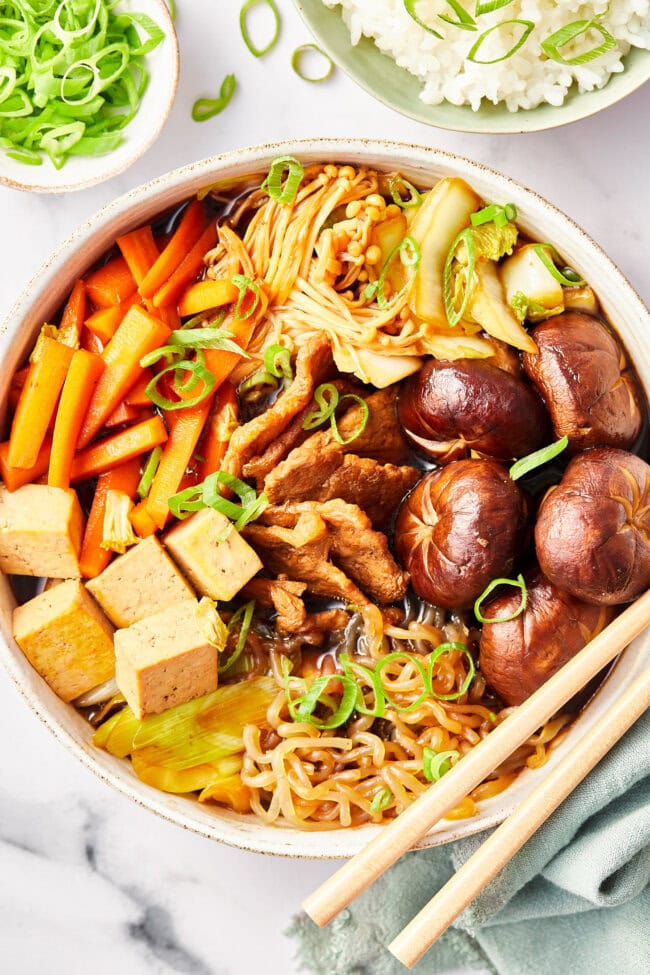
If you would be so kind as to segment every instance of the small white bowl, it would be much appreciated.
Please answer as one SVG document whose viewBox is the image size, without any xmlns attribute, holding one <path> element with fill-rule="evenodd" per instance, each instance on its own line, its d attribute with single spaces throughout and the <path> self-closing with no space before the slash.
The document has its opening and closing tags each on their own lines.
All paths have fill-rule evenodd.
<svg viewBox="0 0 650 975">
<path fill-rule="evenodd" d="M 416 184 L 428 186 L 442 176 L 462 176 L 485 200 L 515 203 L 521 228 L 535 239 L 551 241 L 570 265 L 596 288 L 603 307 L 631 355 L 646 393 L 650 392 L 650 312 L 615 265 L 576 224 L 534 192 L 484 166 L 444 152 L 396 143 L 340 139 L 281 143 L 226 153 L 166 174 L 113 201 L 72 234 L 47 261 L 27 287 L 0 328 L 0 414 L 4 407 L 13 373 L 27 355 L 43 322 L 51 319 L 76 279 L 112 245 L 116 237 L 138 226 L 206 186 L 265 171 L 274 157 L 293 154 L 305 163 L 321 161 L 370 165 L 385 171 L 399 170 Z M 3 575 L 0 579 L 0 659 L 28 705 L 64 746 L 104 781 L 163 818 L 209 838 L 255 852 L 307 858 L 339 858 L 352 856 L 383 827 L 372 825 L 334 831 L 301 831 L 285 824 L 270 826 L 250 815 L 240 815 L 216 805 L 200 804 L 193 798 L 165 794 L 146 785 L 135 776 L 129 761 L 118 759 L 92 746 L 92 728 L 72 706 L 62 703 L 34 670 L 12 639 L 11 616 L 14 600 L 9 582 Z M 628 648 L 542 769 L 524 771 L 507 791 L 482 803 L 478 814 L 470 820 L 438 823 L 419 845 L 430 846 L 464 837 L 499 823 L 544 778 L 566 752 L 592 726 L 650 662 L 650 635 L 647 631 Z"/>
<path fill-rule="evenodd" d="M 175 98 L 179 74 L 179 49 L 175 29 L 165 0 L 121 0 L 117 10 L 144 13 L 157 23 L 165 33 L 164 40 L 144 59 L 149 73 L 149 83 L 137 113 L 124 130 L 124 141 L 118 148 L 106 154 L 95 156 L 70 156 L 59 171 L 46 155 L 39 166 L 28 165 L 9 158 L 0 150 L 0 182 L 19 190 L 46 193 L 59 193 L 88 188 L 118 175 L 138 160 L 157 138 L 165 125 Z"/>
</svg>

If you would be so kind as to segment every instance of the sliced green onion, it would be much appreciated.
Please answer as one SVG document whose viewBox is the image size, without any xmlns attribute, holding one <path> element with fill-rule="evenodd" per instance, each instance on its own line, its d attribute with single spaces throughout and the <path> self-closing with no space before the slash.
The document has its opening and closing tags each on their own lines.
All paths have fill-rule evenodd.
<svg viewBox="0 0 650 975">
<path fill-rule="evenodd" d="M 416 23 L 426 31 L 432 34 L 439 39 L 444 39 L 442 34 L 438 33 L 435 29 L 422 20 L 417 14 L 415 9 L 417 0 L 403 0 L 405 10 Z"/>
<path fill-rule="evenodd" d="M 289 349 L 284 346 L 277 344 L 269 346 L 265 351 L 264 356 L 264 365 L 267 372 L 277 379 L 282 379 L 289 383 L 293 381 L 293 372 L 291 364 L 291 354 Z"/>
<path fill-rule="evenodd" d="M 525 581 L 521 574 L 515 579 L 500 578 L 492 580 L 481 595 L 476 601 L 474 605 L 474 612 L 478 621 L 482 623 L 497 623 L 508 622 L 516 618 L 525 611 L 527 603 L 527 589 Z M 508 616 L 497 618 L 486 618 L 482 613 L 480 608 L 482 604 L 496 588 L 501 585 L 506 585 L 521 589 L 521 598 L 520 605 L 514 613 Z"/>
<path fill-rule="evenodd" d="M 261 300 L 260 289 L 258 284 L 251 279 L 244 275 L 239 274 L 232 277 L 232 283 L 239 289 L 239 293 L 234 312 L 236 318 L 240 320 L 248 319 L 257 309 Z M 247 298 L 252 293 L 253 299 L 250 303 L 250 307 L 244 309 Z"/>
<path fill-rule="evenodd" d="M 145 499 L 148 495 L 162 455 L 162 447 L 158 446 L 152 450 L 144 469 L 139 483 L 137 487 L 137 494 L 141 499 Z"/>
<path fill-rule="evenodd" d="M 172 22 L 176 22 L 177 13 L 176 4 L 176 0 L 166 0 Z"/>
<path fill-rule="evenodd" d="M 192 119 L 196 122 L 202 122 L 210 119 L 219 114 L 228 106 L 234 95 L 236 88 L 236 79 L 234 74 L 229 74 L 224 79 L 221 85 L 219 96 L 213 99 L 205 98 L 200 98 L 195 101 L 192 108 Z"/>
<path fill-rule="evenodd" d="M 557 255 L 555 249 L 549 244 L 538 243 L 534 246 L 534 250 L 537 254 L 544 265 L 554 278 L 558 282 L 564 286 L 571 287 L 579 287 L 583 286 L 587 283 L 581 278 L 570 268 L 565 268 L 563 273 L 556 267 L 555 260 Z"/>
<path fill-rule="evenodd" d="M 282 664 L 287 705 L 291 719 L 299 723 L 306 722 L 319 729 L 325 730 L 339 727 L 346 723 L 355 709 L 358 691 L 358 687 L 353 679 L 338 674 L 326 675 L 316 678 L 307 689 L 306 681 L 299 678 L 290 678 L 289 663 L 285 656 Z M 326 690 L 331 681 L 340 682 L 343 686 L 343 694 L 339 704 L 335 707 L 334 702 L 326 697 Z M 324 704 L 332 710 L 328 719 L 321 719 L 313 715 L 318 704 Z M 299 681 L 302 686 L 306 692 L 294 699 L 291 694 L 290 680 Z"/>
<path fill-rule="evenodd" d="M 429 747 L 425 746 L 423 750 L 423 773 L 425 778 L 431 782 L 435 782 L 448 772 L 452 764 L 456 762 L 460 757 L 460 753 L 456 750 L 449 750 L 441 752 L 437 752 Z"/>
<path fill-rule="evenodd" d="M 159 409 L 171 411 L 192 407 L 203 401 L 210 393 L 215 386 L 216 380 L 214 376 L 204 365 L 197 361 L 181 360 L 167 366 L 153 378 L 147 386 L 145 392 L 147 396 Z M 191 374 L 189 382 L 193 389 L 200 381 L 204 384 L 200 393 L 192 399 L 181 399 L 177 401 L 173 401 L 159 393 L 156 387 L 161 378 L 168 373 L 177 370 L 186 370 Z M 177 386 L 180 392 L 188 391 L 188 384 Z"/>
<path fill-rule="evenodd" d="M 384 687 L 383 689 L 384 697 L 389 707 L 401 713 L 409 713 L 419 708 L 430 695 L 430 688 L 427 673 L 423 664 L 419 661 L 415 655 L 401 651 L 397 651 L 386 655 L 378 660 L 375 667 L 377 675 L 381 678 L 381 673 L 387 664 L 396 659 L 403 659 L 414 665 L 418 671 L 423 681 L 424 690 L 420 697 L 407 706 L 399 705 L 392 699 Z"/>
<path fill-rule="evenodd" d="M 169 339 L 169 343 L 184 349 L 214 349 L 232 352 L 246 359 L 250 359 L 250 355 L 235 342 L 231 333 L 217 328 L 206 327 L 197 329 L 184 328 L 173 331 Z"/>
<path fill-rule="evenodd" d="M 536 25 L 532 21 L 514 18 L 510 20 L 503 21 L 489 28 L 480 35 L 467 56 L 467 60 L 477 64 L 483 64 L 487 65 L 501 62 L 510 58 L 523 46 L 534 29 Z M 509 50 L 504 54 L 496 58 L 485 60 L 481 60 L 476 56 L 485 40 L 495 31 L 512 24 L 516 24 L 521 25 L 524 29 L 521 36 Z"/>
<path fill-rule="evenodd" d="M 474 31 L 477 29 L 475 20 L 463 6 L 456 0 L 447 0 L 448 5 L 450 6 L 456 15 L 456 19 L 450 17 L 446 15 L 439 14 L 439 19 L 451 25 L 465 30 Z"/>
<path fill-rule="evenodd" d="M 492 204 L 471 215 L 471 223 L 473 227 L 477 227 L 489 222 L 494 222 L 496 226 L 503 227 L 509 222 L 515 221 L 517 217 L 517 210 L 513 203 L 509 203 L 502 206 Z"/>
<path fill-rule="evenodd" d="M 514 1 L 512 0 L 477 0 L 475 11 L 475 16 L 478 17 L 490 13 L 507 6 Z"/>
<path fill-rule="evenodd" d="M 420 206 L 422 201 L 422 195 L 414 185 L 399 174 L 389 177 L 388 182 L 389 192 L 394 203 L 402 209 L 416 208 Z"/>
<path fill-rule="evenodd" d="M 530 298 L 520 291 L 516 291 L 512 296 L 509 303 L 515 314 L 522 323 L 533 314 L 542 318 L 549 318 L 564 312 L 564 302 L 552 308 L 548 308 L 540 303 Z"/>
<path fill-rule="evenodd" d="M 239 659 L 245 647 L 250 630 L 253 616 L 255 609 L 255 600 L 251 600 L 236 611 L 230 619 L 228 623 L 228 630 L 232 632 L 236 624 L 241 620 L 239 636 L 234 650 L 226 662 L 218 668 L 219 674 L 223 675 L 230 672 Z"/>
<path fill-rule="evenodd" d="M 359 713 L 377 717 L 383 717 L 385 710 L 385 701 L 383 689 L 380 678 L 374 669 L 369 668 L 358 662 L 352 660 L 344 653 L 338 658 L 346 677 L 356 680 L 355 674 L 359 674 L 366 683 L 372 687 L 374 696 L 374 705 L 372 709 L 366 706 L 364 697 L 360 685 L 358 689 L 358 695 L 355 708 Z"/>
<path fill-rule="evenodd" d="M 388 807 L 393 797 L 392 791 L 387 787 L 383 787 L 377 792 L 372 801 L 370 808 L 372 813 L 380 812 Z"/>
<path fill-rule="evenodd" d="M 189 487 L 179 492 L 168 499 L 168 506 L 173 516 L 182 521 L 191 514 L 206 507 L 203 501 L 203 485 L 198 485 Z"/>
<path fill-rule="evenodd" d="M 291 156 L 282 156 L 273 160 L 268 174 L 262 185 L 262 189 L 266 190 L 270 198 L 279 203 L 290 205 L 295 201 L 300 183 L 304 175 L 304 168 L 296 158 Z M 282 181 L 286 171 L 286 179 Z"/>
<path fill-rule="evenodd" d="M 428 665 L 428 675 L 430 692 L 435 699 L 450 701 L 456 700 L 463 696 L 468 690 L 475 676 L 475 666 L 473 658 L 469 650 L 466 645 L 458 642 L 446 642 L 439 645 L 430 655 Z M 439 694 L 433 690 L 433 667 L 438 658 L 443 654 L 454 651 L 461 651 L 466 657 L 468 661 L 468 671 L 465 679 L 460 689 L 456 692 L 448 694 Z"/>
<path fill-rule="evenodd" d="M 369 282 L 362 293 L 363 298 L 366 300 L 372 300 L 375 296 L 377 292 L 378 288 L 378 282 Z"/>
<path fill-rule="evenodd" d="M 329 79 L 333 73 L 334 65 L 332 61 L 324 51 L 314 43 L 307 43 L 298 47 L 293 53 L 291 60 L 291 66 L 295 73 L 303 80 L 310 83 L 320 83 Z M 302 62 L 304 57 L 307 52 L 315 52 L 325 60 L 326 64 L 324 73 L 316 77 L 310 76 L 305 72 L 302 66 Z"/>
<path fill-rule="evenodd" d="M 319 427 L 333 416 L 339 402 L 339 394 L 337 389 L 332 383 L 322 383 L 314 390 L 314 398 L 319 408 L 306 416 L 302 423 L 302 430 L 310 430 Z"/>
<path fill-rule="evenodd" d="M 346 445 L 358 438 L 365 428 L 369 417 L 369 408 L 365 400 L 355 394 L 346 394 L 339 398 L 339 404 L 348 399 L 353 400 L 359 404 L 361 408 L 361 415 L 359 425 L 347 439 L 342 438 L 338 429 L 335 412 L 332 412 L 330 419 L 332 434 L 336 442 L 342 445 Z"/>
<path fill-rule="evenodd" d="M 403 266 L 412 270 L 412 276 L 416 273 L 421 260 L 421 252 L 418 244 L 412 236 L 405 236 L 401 242 L 395 246 L 386 259 L 379 276 L 377 284 L 377 302 L 381 310 L 387 310 L 392 303 L 385 296 L 385 280 L 389 269 L 395 257 L 399 254 L 400 260 Z M 411 285 L 409 281 L 392 301 L 400 300 L 405 290 Z"/>
<path fill-rule="evenodd" d="M 256 402 L 268 393 L 275 391 L 278 387 L 278 381 L 276 377 L 265 369 L 259 369 L 241 383 L 238 389 L 239 395 L 243 397 L 247 402 L 252 403 Z"/>
<path fill-rule="evenodd" d="M 241 33 L 243 40 L 251 54 L 257 58 L 261 57 L 270 51 L 275 45 L 279 39 L 281 26 L 281 18 L 275 0 L 247 0 L 241 8 L 239 20 Z M 249 33 L 247 20 L 249 11 L 261 3 L 265 4 L 271 10 L 274 20 L 274 31 L 273 35 L 266 45 L 260 48 L 256 47 L 252 41 Z"/>
<path fill-rule="evenodd" d="M 237 531 L 261 515 L 269 503 L 265 494 L 257 495 L 254 489 L 234 476 L 224 471 L 219 471 L 209 475 L 201 484 L 182 490 L 168 499 L 169 509 L 175 517 L 182 520 L 193 512 L 210 507 L 222 514 L 232 522 Z M 221 495 L 221 486 L 227 487 L 240 498 L 240 505 Z M 227 530 L 217 541 L 223 541 L 227 536 Z"/>
<path fill-rule="evenodd" d="M 549 58 L 565 65 L 581 65 L 595 60 L 611 50 L 617 47 L 617 41 L 598 20 L 605 14 L 601 14 L 588 20 L 575 21 L 564 26 L 541 42 L 542 49 Z M 565 46 L 573 40 L 589 31 L 591 29 L 597 31 L 603 39 L 602 43 L 589 51 L 571 58 L 564 58 L 559 49 Z"/>
<path fill-rule="evenodd" d="M 565 436 L 554 443 L 532 453 L 516 461 L 511 467 L 509 471 L 509 475 L 514 482 L 528 473 L 558 456 L 568 447 L 569 441 L 568 437 Z"/>
<path fill-rule="evenodd" d="M 454 327 L 460 322 L 466 311 L 469 302 L 475 267 L 476 258 L 474 237 L 469 227 L 460 232 L 450 247 L 445 263 L 443 275 L 443 297 L 447 318 L 450 326 Z M 458 247 L 463 241 L 466 245 L 468 258 L 466 288 L 460 309 L 456 310 L 453 303 L 452 274 L 452 264 Z"/>
</svg>

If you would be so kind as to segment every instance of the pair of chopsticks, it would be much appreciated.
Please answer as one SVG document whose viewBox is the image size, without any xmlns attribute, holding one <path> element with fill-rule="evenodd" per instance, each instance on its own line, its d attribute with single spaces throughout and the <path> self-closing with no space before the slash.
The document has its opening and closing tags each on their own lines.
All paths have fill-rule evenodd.
<svg viewBox="0 0 650 975">
<path fill-rule="evenodd" d="M 582 650 L 456 764 L 304 902 L 303 909 L 320 927 L 324 926 L 421 839 L 429 829 L 493 771 L 606 666 L 650 624 L 650 589 L 616 618 Z M 392 942 L 388 949 L 410 969 L 473 899 L 484 888 L 650 705 L 650 666 L 645 669 L 584 736 Z"/>
</svg>

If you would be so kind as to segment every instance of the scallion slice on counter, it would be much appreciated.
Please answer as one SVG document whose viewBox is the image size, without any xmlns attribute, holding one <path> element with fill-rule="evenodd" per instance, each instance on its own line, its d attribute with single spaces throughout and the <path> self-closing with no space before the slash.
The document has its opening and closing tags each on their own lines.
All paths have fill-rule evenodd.
<svg viewBox="0 0 650 975">
<path fill-rule="evenodd" d="M 617 41 L 600 22 L 601 14 L 588 20 L 575 21 L 564 26 L 541 42 L 542 49 L 549 58 L 563 64 L 570 65 L 581 65 L 595 60 L 611 50 L 617 47 Z M 570 58 L 566 58 L 561 54 L 560 50 L 572 41 L 586 33 L 592 29 L 599 33 L 603 39 L 601 44 L 588 51 Z"/>
<path fill-rule="evenodd" d="M 442 34 L 441 34 L 419 17 L 416 12 L 416 8 L 417 0 L 403 0 L 405 10 L 416 23 L 426 31 L 432 34 L 439 39 L 444 39 Z"/>
<path fill-rule="evenodd" d="M 381 812 L 389 806 L 393 796 L 392 791 L 387 787 L 383 787 L 375 794 L 370 807 L 371 812 Z"/>
<path fill-rule="evenodd" d="M 137 493 L 140 499 L 145 499 L 148 495 L 155 475 L 159 465 L 162 454 L 162 447 L 158 446 L 152 450 L 146 464 L 139 483 L 137 487 Z"/>
<path fill-rule="evenodd" d="M 228 629 L 231 633 L 236 624 L 240 622 L 240 630 L 235 648 L 226 662 L 218 667 L 219 675 L 223 675 L 230 672 L 239 659 L 245 647 L 250 630 L 255 609 L 255 600 L 251 600 L 239 608 L 230 619 L 227 625 Z"/>
<path fill-rule="evenodd" d="M 292 204 L 295 200 L 300 183 L 304 175 L 304 168 L 296 158 L 291 156 L 282 156 L 273 160 L 268 174 L 262 185 L 262 187 L 274 201 L 283 204 Z"/>
<path fill-rule="evenodd" d="M 441 752 L 437 752 L 431 748 L 426 746 L 423 750 L 423 773 L 425 778 L 431 782 L 435 782 L 448 772 L 452 764 L 456 762 L 460 757 L 460 753 L 456 750 L 449 750 Z"/>
<path fill-rule="evenodd" d="M 261 298 L 259 285 L 247 276 L 239 274 L 233 276 L 232 283 L 239 289 L 239 293 L 234 312 L 236 318 L 240 320 L 245 320 L 252 316 L 260 304 Z M 252 295 L 252 299 L 248 297 Z"/>
<path fill-rule="evenodd" d="M 234 74 L 227 74 L 221 85 L 219 95 L 216 99 L 200 98 L 195 101 L 192 110 L 192 119 L 196 122 L 203 122 L 221 113 L 227 106 L 233 98 L 236 88 L 236 79 Z"/>
<path fill-rule="evenodd" d="M 512 480 L 515 481 L 558 456 L 568 447 L 569 441 L 568 437 L 565 436 L 556 442 L 517 460 L 510 468 L 509 473 Z"/>
<path fill-rule="evenodd" d="M 467 60 L 477 64 L 484 65 L 496 64 L 512 57 L 525 43 L 535 27 L 534 22 L 527 20 L 515 18 L 503 21 L 489 28 L 478 37 L 467 56 Z M 506 53 L 498 57 L 481 61 L 477 56 L 483 44 L 492 33 L 512 24 L 520 25 L 524 28 L 520 37 Z"/>
<path fill-rule="evenodd" d="M 451 25 L 464 30 L 474 31 L 477 29 L 475 20 L 463 6 L 456 0 L 447 0 L 447 3 L 452 9 L 456 15 L 456 19 L 447 15 L 439 14 L 439 19 Z"/>
<path fill-rule="evenodd" d="M 477 0 L 475 11 L 475 16 L 478 17 L 495 11 L 511 4 L 514 0 Z"/>
<path fill-rule="evenodd" d="M 516 618 L 526 609 L 527 601 L 527 589 L 525 581 L 521 573 L 516 579 L 500 578 L 492 580 L 481 595 L 476 601 L 474 605 L 474 612 L 478 621 L 482 623 L 499 623 L 508 622 Z M 483 615 L 480 608 L 482 604 L 496 588 L 501 585 L 506 585 L 521 589 L 521 601 L 517 611 L 507 617 L 488 618 Z"/>
<path fill-rule="evenodd" d="M 391 197 L 394 203 L 402 209 L 407 209 L 419 207 L 422 202 L 422 195 L 412 183 L 400 175 L 394 175 L 388 178 L 388 186 Z"/>
<path fill-rule="evenodd" d="M 453 327 L 459 323 L 464 315 L 469 301 L 473 280 L 476 258 L 475 242 L 470 228 L 466 228 L 458 234 L 451 246 L 446 259 L 443 274 L 443 299 L 448 322 Z M 462 241 L 466 245 L 468 260 L 466 272 L 466 285 L 462 303 L 459 309 L 454 308 L 454 298 L 452 284 L 452 265 L 457 250 Z"/>
<path fill-rule="evenodd" d="M 291 59 L 291 65 L 294 72 L 303 80 L 310 83 L 320 83 L 330 78 L 334 69 L 334 64 L 327 54 L 319 47 L 314 43 L 306 43 L 296 48 Z M 323 72 L 319 75 L 315 76 L 306 73 L 303 62 L 306 55 L 310 55 L 314 52 L 325 61 Z"/>
<path fill-rule="evenodd" d="M 557 253 L 552 245 L 543 243 L 539 243 L 534 246 L 535 252 L 556 281 L 562 285 L 568 287 L 581 287 L 587 284 L 573 269 L 565 267 L 561 272 L 556 265 L 556 260 L 559 260 Z"/>
<path fill-rule="evenodd" d="M 473 658 L 467 646 L 458 642 L 444 642 L 436 647 L 430 656 L 428 666 L 428 686 L 433 697 L 440 700 L 453 701 L 463 696 L 468 690 L 475 676 L 475 666 Z M 449 694 L 440 694 L 433 690 L 433 668 L 438 658 L 443 654 L 455 651 L 461 651 L 467 659 L 468 663 L 468 669 L 466 677 L 461 687 L 457 692 L 453 692 Z"/>
<path fill-rule="evenodd" d="M 245 44 L 252 55 L 258 58 L 263 56 L 269 52 L 275 45 L 279 39 L 281 27 L 281 17 L 277 6 L 274 0 L 246 0 L 240 10 L 239 22 L 241 34 Z M 266 45 L 260 48 L 255 46 L 250 36 L 248 25 L 248 16 L 250 11 L 259 4 L 263 4 L 269 8 L 272 13 L 274 20 L 274 33 Z"/>
</svg>

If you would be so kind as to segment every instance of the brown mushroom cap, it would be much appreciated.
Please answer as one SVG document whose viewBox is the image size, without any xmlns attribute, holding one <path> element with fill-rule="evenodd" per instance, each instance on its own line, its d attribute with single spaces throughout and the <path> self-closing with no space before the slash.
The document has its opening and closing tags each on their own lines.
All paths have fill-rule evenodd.
<svg viewBox="0 0 650 975">
<path fill-rule="evenodd" d="M 595 448 L 579 455 L 571 461 L 559 485 L 549 492 L 540 506 L 535 532 L 535 540 L 538 560 L 544 574 L 558 587 L 585 601 L 596 604 L 619 604 L 634 599 L 650 586 L 650 466 L 634 454 L 611 448 Z"/>
<path fill-rule="evenodd" d="M 401 504 L 395 527 L 395 541 L 398 557 L 411 575 L 412 586 L 417 594 L 432 603 L 447 608 L 463 608 L 471 606 L 493 578 L 509 575 L 521 548 L 526 526 L 528 507 L 525 495 L 497 461 L 486 459 L 458 461 L 425 476 Z"/>
<path fill-rule="evenodd" d="M 642 422 L 641 395 L 633 373 L 627 366 L 623 350 L 614 335 L 595 317 L 579 312 L 569 312 L 542 322 L 530 333 L 539 347 L 539 354 L 523 353 L 523 364 L 528 375 L 538 388 L 550 412 L 556 437 L 568 436 L 572 452 L 593 446 L 631 447 L 639 434 Z"/>
<path fill-rule="evenodd" d="M 536 391 L 526 380 L 485 361 L 476 359 L 445 361 L 430 359 L 419 372 L 405 382 L 399 397 L 398 413 L 406 434 L 413 444 L 440 463 L 446 463 L 469 456 L 470 448 L 484 455 L 505 460 L 522 457 L 536 450 L 550 439 L 550 423 L 544 406 Z"/>
<path fill-rule="evenodd" d="M 525 575 L 527 587 L 527 604 L 525 610 L 513 620 L 501 623 L 484 623 L 480 643 L 480 668 L 491 687 L 509 705 L 519 705 L 588 643 L 614 617 L 614 610 L 604 606 L 594 606 L 581 601 L 558 589 L 537 568 Z M 518 588 L 498 597 L 482 609 L 486 618 L 505 617 L 515 612 L 520 604 L 521 594 Z"/>
</svg>

